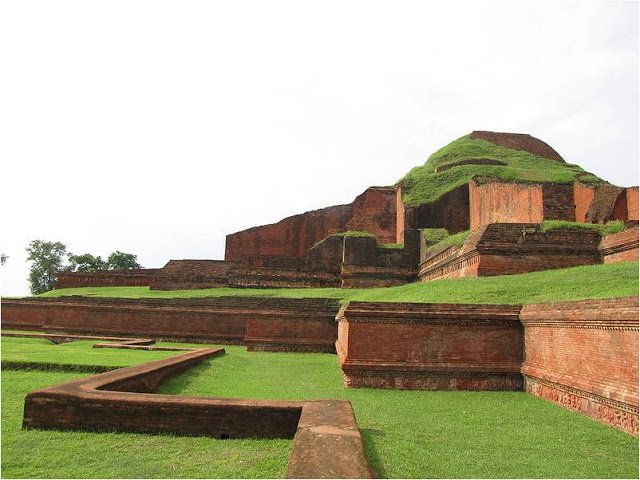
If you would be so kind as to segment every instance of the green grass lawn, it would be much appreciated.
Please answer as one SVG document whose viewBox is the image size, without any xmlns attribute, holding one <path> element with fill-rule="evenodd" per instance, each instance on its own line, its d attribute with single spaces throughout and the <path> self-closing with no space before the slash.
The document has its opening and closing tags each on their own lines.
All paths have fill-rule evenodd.
<svg viewBox="0 0 640 480">
<path fill-rule="evenodd" d="M 187 395 L 298 400 L 329 398 L 351 400 L 362 432 L 369 461 L 379 476 L 391 478 L 607 478 L 638 477 L 638 442 L 634 437 L 523 392 L 433 392 L 343 388 L 337 357 L 329 354 L 311 354 L 247 352 L 241 347 L 227 347 L 228 355 L 208 361 L 186 373 L 167 382 L 161 388 L 161 392 Z"/>
<path fill-rule="evenodd" d="M 160 393 L 205 396 L 276 399 L 346 399 L 352 402 L 362 432 L 369 461 L 379 476 L 392 477 L 595 478 L 638 478 L 638 444 L 636 438 L 522 392 L 441 392 L 353 389 L 344 389 L 336 355 L 326 354 L 246 352 L 245 347 L 225 346 L 228 355 L 210 360 L 161 385 Z M 29 391 L 83 376 L 55 371 L 2 371 L 2 477 L 73 478 L 148 478 L 283 477 L 291 445 L 290 440 L 222 440 L 162 435 L 20 430 L 24 397 Z M 38 339 L 3 338 L 2 359 L 17 357 L 35 361 L 49 350 L 48 363 L 69 361 L 91 363 L 129 365 L 168 352 L 142 352 L 122 350 L 90 349 L 91 341 L 52 346 Z M 29 357 L 27 343 L 31 344 L 34 357 Z M 109 359 L 95 359 L 94 355 L 109 355 Z"/>
<path fill-rule="evenodd" d="M 78 341 L 56 345 L 45 339 L 13 337 L 2 337 L 2 362 L 3 368 L 15 369 L 23 365 L 28 365 L 33 368 L 39 365 L 46 369 L 61 370 L 65 368 L 72 370 L 76 367 L 105 367 L 118 368 L 147 362 L 175 355 L 177 352 L 165 351 L 141 351 L 131 350 L 125 355 L 119 349 L 96 349 L 91 347 L 98 341 Z M 75 368 L 77 370 L 92 370 L 90 369 Z"/>
<path fill-rule="evenodd" d="M 100 297 L 141 298 L 172 298 L 238 296 L 255 296 L 296 298 L 315 297 L 335 298 L 345 302 L 353 300 L 364 301 L 463 303 L 484 303 L 509 304 L 566 301 L 594 298 L 608 298 L 638 295 L 638 262 L 622 262 L 612 264 L 587 266 L 515 275 L 438 280 L 430 282 L 415 283 L 397 287 L 365 289 L 316 288 L 251 289 L 219 288 L 196 290 L 177 290 L 169 291 L 151 290 L 147 287 L 89 287 L 54 290 L 41 295 L 39 297 L 57 297 L 69 295 L 82 295 Z"/>
<path fill-rule="evenodd" d="M 168 435 L 154 435 L 21 429 L 24 397 L 30 391 L 77 378 L 84 375 L 58 372 L 14 371 L 2 371 L 2 461 L 1 468 L 2 478 L 248 478 L 283 478 L 292 440 L 285 439 L 267 440 L 220 440 L 202 437 L 184 437 Z M 127 363 L 130 352 L 120 351 L 122 357 L 121 362 Z"/>
<path fill-rule="evenodd" d="M 462 185 L 467 184 L 474 176 L 512 182 L 559 183 L 568 184 L 577 180 L 591 185 L 604 182 L 596 176 L 585 171 L 579 166 L 550 160 L 524 151 L 508 149 L 480 139 L 473 139 L 468 135 L 457 139 L 431 155 L 425 164 L 414 168 L 400 180 L 403 190 L 403 200 L 406 206 L 414 206 L 435 201 L 444 194 Z M 461 165 L 436 173 L 437 167 L 444 165 L 477 158 L 486 158 L 502 161 L 507 165 Z"/>
</svg>

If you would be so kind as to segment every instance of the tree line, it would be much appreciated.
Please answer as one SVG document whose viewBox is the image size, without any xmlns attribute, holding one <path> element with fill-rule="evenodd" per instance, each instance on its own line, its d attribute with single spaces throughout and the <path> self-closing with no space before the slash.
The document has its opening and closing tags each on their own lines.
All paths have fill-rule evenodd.
<svg viewBox="0 0 640 480">
<path fill-rule="evenodd" d="M 76 255 L 67 251 L 67 246 L 60 242 L 50 242 L 39 240 L 32 240 L 26 249 L 28 255 L 27 261 L 31 262 L 29 277 L 29 281 L 31 293 L 35 295 L 54 289 L 58 272 L 92 272 L 102 270 L 125 270 L 143 268 L 137 261 L 137 256 L 132 254 L 118 251 L 111 253 L 105 261 L 101 257 L 87 253 Z"/>
</svg>

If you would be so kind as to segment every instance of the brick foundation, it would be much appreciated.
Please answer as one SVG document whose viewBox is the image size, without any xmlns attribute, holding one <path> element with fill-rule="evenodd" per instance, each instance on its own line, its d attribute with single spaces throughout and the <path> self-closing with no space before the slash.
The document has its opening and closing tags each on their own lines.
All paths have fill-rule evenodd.
<svg viewBox="0 0 640 480">
<path fill-rule="evenodd" d="M 352 302 L 339 312 L 339 332 L 336 346 L 346 386 L 357 387 L 446 390 L 522 390 L 520 364 L 522 360 L 522 329 L 518 317 L 520 306 L 429 304 Z"/>
<path fill-rule="evenodd" d="M 531 305 L 523 307 L 521 314 L 525 338 L 525 355 L 522 370 L 525 379 L 526 391 L 636 435 L 638 434 L 638 298 L 628 298 Z"/>
<path fill-rule="evenodd" d="M 161 382 L 204 360 L 225 353 L 220 349 L 198 349 L 188 353 L 132 367 L 123 368 L 31 392 L 25 398 L 23 428 L 104 431 L 121 431 L 143 433 L 171 433 L 181 435 L 210 436 L 220 438 L 293 438 L 292 450 L 287 469 L 287 478 L 371 478 L 361 437 L 350 402 L 331 400 L 297 402 L 231 399 L 151 394 Z"/>
<path fill-rule="evenodd" d="M 584 230 L 558 229 L 542 233 L 537 231 L 538 225 L 530 224 L 505 223 L 487 225 L 478 229 L 461 245 L 455 245 L 444 250 L 432 252 L 418 267 L 419 280 L 426 281 L 442 278 L 451 278 L 473 276 L 488 276 L 514 274 L 601 263 L 601 256 L 598 247 L 601 238 L 598 233 Z"/>
<path fill-rule="evenodd" d="M 300 351 L 333 351 L 337 333 L 334 317 L 338 310 L 338 301 L 323 299 L 287 299 L 248 297 L 232 297 L 189 299 L 106 299 L 73 296 L 57 298 L 2 299 L 2 324 L 4 328 L 31 329 L 71 333 L 141 336 L 202 342 L 236 344 L 248 343 L 253 349 Z"/>
<path fill-rule="evenodd" d="M 149 286 L 155 276 L 159 273 L 160 269 L 133 269 L 129 270 L 110 270 L 91 272 L 58 272 L 55 289 L 78 287 L 107 286 Z"/>
</svg>

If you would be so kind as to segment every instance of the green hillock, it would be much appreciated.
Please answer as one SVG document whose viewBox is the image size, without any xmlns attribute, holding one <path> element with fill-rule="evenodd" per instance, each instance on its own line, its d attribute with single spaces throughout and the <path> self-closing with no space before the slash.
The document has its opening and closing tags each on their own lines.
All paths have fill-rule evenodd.
<svg viewBox="0 0 640 480">
<path fill-rule="evenodd" d="M 482 139 L 473 139 L 469 134 L 454 141 L 432 154 L 424 165 L 415 167 L 399 181 L 403 188 L 403 200 L 405 205 L 414 207 L 423 204 L 433 202 L 449 191 L 468 183 L 474 176 L 477 181 L 496 180 L 523 183 L 547 183 L 570 184 L 576 181 L 591 185 L 603 183 L 602 179 L 584 170 L 579 166 L 548 159 L 522 150 L 515 150 L 503 147 Z M 497 163 L 484 165 L 463 163 L 478 160 Z"/>
</svg>

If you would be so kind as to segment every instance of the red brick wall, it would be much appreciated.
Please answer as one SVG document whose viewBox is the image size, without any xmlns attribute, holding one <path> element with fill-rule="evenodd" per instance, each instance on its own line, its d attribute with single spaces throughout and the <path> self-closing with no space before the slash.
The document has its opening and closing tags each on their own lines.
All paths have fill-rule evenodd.
<svg viewBox="0 0 640 480">
<path fill-rule="evenodd" d="M 469 210 L 469 185 L 463 185 L 445 194 L 437 200 L 431 203 L 423 204 L 416 207 L 405 207 L 404 214 L 405 230 L 410 229 L 433 228 L 445 228 L 451 233 L 455 233 L 468 230 L 470 225 Z"/>
<path fill-rule="evenodd" d="M 638 205 L 639 191 L 638 187 L 631 187 L 626 189 L 626 193 L 627 209 L 628 216 L 627 220 L 632 221 L 639 221 L 638 212 Z"/>
<path fill-rule="evenodd" d="M 537 224 L 504 223 L 487 225 L 475 231 L 462 246 L 454 246 L 440 252 L 434 252 L 418 266 L 418 276 L 422 282 L 442 278 L 452 278 L 468 276 L 487 276 L 513 274 L 602 263 L 599 249 L 600 235 L 594 232 L 582 230 L 558 229 L 544 233 L 536 232 Z"/>
<path fill-rule="evenodd" d="M 394 243 L 396 240 L 396 196 L 394 188 L 384 187 L 370 187 L 365 192 L 358 196 L 352 204 L 353 208 L 353 213 L 351 218 L 346 225 L 346 230 L 360 231 L 364 231 L 372 233 L 376 236 L 379 243 Z"/>
<path fill-rule="evenodd" d="M 153 278 L 159 271 L 159 269 L 133 269 L 131 270 L 119 270 L 88 272 L 58 272 L 58 275 L 55 287 L 56 289 L 76 287 L 118 286 L 149 286 Z"/>
<path fill-rule="evenodd" d="M 517 390 L 523 388 L 519 370 L 522 357 L 522 331 L 518 318 L 519 306 L 456 305 L 446 304 L 373 303 L 352 302 L 338 314 L 340 323 L 337 349 L 347 385 L 354 387 L 445 389 L 462 389 Z"/>
<path fill-rule="evenodd" d="M 604 263 L 612 263 L 624 261 L 638 261 L 639 257 L 639 239 L 639 227 L 634 227 L 615 234 L 608 235 L 603 238 L 599 246 L 603 259 Z"/>
<path fill-rule="evenodd" d="M 522 372 L 525 376 L 527 391 L 637 435 L 638 429 L 638 297 L 629 298 L 532 305 L 523 307 L 521 317 L 525 333 L 525 356 Z"/>
<path fill-rule="evenodd" d="M 332 234 L 346 231 L 350 229 L 364 229 L 380 238 L 382 242 L 393 242 L 396 236 L 394 190 L 386 187 L 370 187 L 351 204 L 335 206 L 308 212 L 283 219 L 279 223 L 255 227 L 239 232 L 227 235 L 226 242 L 225 260 L 240 263 L 253 257 L 304 257 L 314 244 Z"/>
<path fill-rule="evenodd" d="M 405 217 L 405 209 L 404 204 L 402 198 L 402 188 L 399 184 L 396 188 L 396 238 L 395 243 L 404 243 Z"/>
<path fill-rule="evenodd" d="M 577 182 L 574 185 L 575 218 L 576 223 L 577 222 L 585 223 L 588 211 L 595 194 L 595 187 L 591 187 Z"/>
<path fill-rule="evenodd" d="M 573 185 L 559 184 L 543 184 L 542 188 L 543 198 L 543 216 L 545 220 L 554 220 L 575 221 L 575 212 L 574 189 Z"/>
<path fill-rule="evenodd" d="M 544 213 L 543 190 L 541 185 L 502 183 L 498 182 L 481 184 L 472 181 L 469 183 L 470 225 L 472 231 L 481 226 L 492 223 L 541 223 L 544 219 Z"/>
<path fill-rule="evenodd" d="M 242 343 L 246 340 L 248 322 L 273 321 L 278 318 L 279 323 L 270 323 L 259 337 L 267 344 L 272 334 L 274 344 L 286 344 L 285 339 L 290 336 L 292 340 L 287 349 L 294 350 L 298 348 L 309 351 L 325 351 L 334 343 L 337 329 L 334 318 L 339 306 L 336 300 L 320 299 L 281 299 L 250 297 L 231 297 L 192 299 L 104 299 L 81 297 L 2 299 L 2 324 L 4 328 L 43 329 L 50 331 L 115 335 L 172 338 L 209 342 Z M 318 350 L 314 350 L 314 346 L 322 346 Z"/>
</svg>

